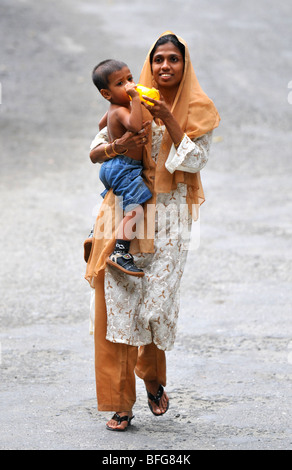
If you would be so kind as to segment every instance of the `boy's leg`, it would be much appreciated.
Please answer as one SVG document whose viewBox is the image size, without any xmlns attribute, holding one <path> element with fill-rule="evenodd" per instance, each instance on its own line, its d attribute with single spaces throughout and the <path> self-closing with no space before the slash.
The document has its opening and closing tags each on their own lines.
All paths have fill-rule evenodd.
<svg viewBox="0 0 292 470">
<path fill-rule="evenodd" d="M 106 340 L 107 317 L 105 300 L 104 295 L 104 276 L 100 276 L 95 282 L 95 329 L 94 333 L 95 337 L 95 361 L 96 385 L 98 408 L 101 411 L 127 411 L 131 410 L 136 400 L 136 389 L 134 369 L 137 360 L 138 348 L 124 344 L 118 343 L 113 343 Z"/>
<path fill-rule="evenodd" d="M 144 214 L 143 208 L 140 204 L 133 209 L 129 211 L 125 212 L 125 215 L 119 226 L 117 233 L 117 238 L 125 240 L 130 241 L 134 238 L 135 234 L 133 232 L 133 228 L 141 219 Z"/>
<path fill-rule="evenodd" d="M 133 256 L 129 252 L 131 239 L 134 237 L 132 229 L 136 219 L 142 216 L 143 210 L 141 206 L 139 206 L 132 211 L 127 213 L 121 222 L 117 232 L 117 238 L 115 248 L 112 254 L 108 257 L 107 263 L 116 268 L 127 274 L 140 277 L 144 276 L 143 270 L 139 268 L 135 265 Z"/>
</svg>

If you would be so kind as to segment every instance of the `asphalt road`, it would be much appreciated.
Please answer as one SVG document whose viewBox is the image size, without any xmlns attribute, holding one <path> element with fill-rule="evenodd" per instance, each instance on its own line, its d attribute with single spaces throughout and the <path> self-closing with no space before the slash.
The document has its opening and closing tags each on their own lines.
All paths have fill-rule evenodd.
<svg viewBox="0 0 292 470">
<path fill-rule="evenodd" d="M 291 307 L 292 256 L 291 237 L 292 190 L 291 185 L 292 50 L 291 2 L 266 0 L 251 1 L 211 0 L 145 2 L 61 0 L 57 1 L 0 0 L 1 176 L 1 282 L 0 449 L 67 450 L 206 450 L 292 450 L 291 421 L 292 336 Z M 98 167 L 91 164 L 88 157 L 89 145 L 97 130 L 97 124 L 106 107 L 91 83 L 91 71 L 94 65 L 105 58 L 116 57 L 128 62 L 136 80 L 150 46 L 164 30 L 172 30 L 188 42 L 197 74 L 202 86 L 218 107 L 222 120 L 215 134 L 209 162 L 202 174 L 206 197 L 197 231 L 200 235 L 199 248 L 190 251 L 181 291 L 181 308 L 178 337 L 174 350 L 168 353 L 168 390 L 171 400 L 169 412 L 158 420 L 149 413 L 143 384 L 138 379 L 134 426 L 126 433 L 108 433 L 104 425 L 110 413 L 99 413 L 96 408 L 92 336 L 88 335 L 90 290 L 84 278 L 83 241 L 91 227 L 100 199 Z"/>
</svg>

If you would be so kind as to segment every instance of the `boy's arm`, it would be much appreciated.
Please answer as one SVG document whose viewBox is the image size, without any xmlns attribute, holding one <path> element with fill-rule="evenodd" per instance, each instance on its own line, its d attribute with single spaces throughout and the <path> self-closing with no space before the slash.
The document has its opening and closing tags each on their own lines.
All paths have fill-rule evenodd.
<svg viewBox="0 0 292 470">
<path fill-rule="evenodd" d="M 142 129 L 143 123 L 142 108 L 140 98 L 138 92 L 135 90 L 136 86 L 134 83 L 128 83 L 125 87 L 127 93 L 131 96 L 132 100 L 132 105 L 130 110 L 126 108 L 122 107 L 117 110 L 117 116 L 120 121 L 124 127 L 128 130 L 132 132 L 138 132 Z"/>
<path fill-rule="evenodd" d="M 99 122 L 99 130 L 101 130 L 105 127 L 107 126 L 107 122 L 108 112 L 106 112 L 106 113 L 101 119 Z"/>
</svg>

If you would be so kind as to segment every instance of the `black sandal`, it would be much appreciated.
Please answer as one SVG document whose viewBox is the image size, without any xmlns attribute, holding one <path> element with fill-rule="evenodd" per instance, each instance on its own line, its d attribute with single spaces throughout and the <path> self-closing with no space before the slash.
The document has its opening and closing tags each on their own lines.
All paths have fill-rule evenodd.
<svg viewBox="0 0 292 470">
<path fill-rule="evenodd" d="M 155 403 L 158 407 L 159 405 L 161 397 L 162 398 L 164 391 L 164 389 L 162 385 L 159 385 L 159 388 L 157 393 L 155 396 L 146 390 L 147 392 L 148 399 Z M 167 406 L 166 410 L 162 413 L 155 413 L 153 410 L 151 403 L 148 400 L 148 405 L 152 413 L 156 416 L 160 416 L 164 414 L 168 411 L 169 407 L 169 401 L 167 402 Z"/>
<path fill-rule="evenodd" d="M 134 417 L 134 414 L 131 418 L 127 415 L 122 417 L 117 413 L 115 413 L 111 419 L 115 421 L 120 425 L 123 421 L 127 421 L 128 423 L 128 424 L 125 428 L 121 429 L 113 428 L 107 425 L 106 426 L 107 429 L 111 431 L 123 432 L 127 430 L 127 429 L 131 424 L 131 422 Z"/>
<path fill-rule="evenodd" d="M 107 263 L 116 268 L 127 274 L 140 277 L 144 276 L 144 271 L 136 266 L 134 263 L 134 259 L 132 255 L 130 253 L 114 252 L 107 258 Z"/>
</svg>

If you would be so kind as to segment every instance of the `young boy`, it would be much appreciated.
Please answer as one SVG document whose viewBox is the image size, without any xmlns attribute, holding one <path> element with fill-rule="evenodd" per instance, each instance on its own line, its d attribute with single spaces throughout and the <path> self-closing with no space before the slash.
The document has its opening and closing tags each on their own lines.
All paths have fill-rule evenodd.
<svg viewBox="0 0 292 470">
<path fill-rule="evenodd" d="M 126 151 L 127 155 L 120 155 L 115 152 L 115 140 L 121 137 L 127 130 L 137 133 L 143 128 L 141 102 L 131 72 L 125 63 L 114 60 L 105 60 L 97 65 L 92 72 L 93 81 L 103 97 L 109 101 L 110 106 L 106 116 L 100 123 L 100 128 L 107 126 L 110 145 L 105 147 L 105 155 L 110 158 L 101 165 L 99 176 L 106 189 L 101 194 L 104 198 L 109 189 L 113 189 L 114 194 L 122 198 L 122 205 L 125 215 L 118 229 L 115 249 L 106 262 L 111 265 L 130 275 L 143 276 L 144 272 L 135 265 L 133 257 L 129 252 L 130 244 L 133 234 L 132 230 L 127 229 L 134 213 L 137 221 L 143 214 L 142 204 L 151 198 L 152 194 L 142 178 L 142 148 Z M 109 147 L 116 156 L 110 157 L 107 152 Z"/>
</svg>

